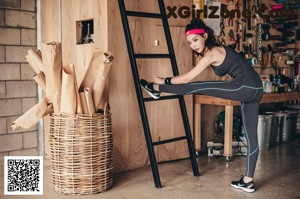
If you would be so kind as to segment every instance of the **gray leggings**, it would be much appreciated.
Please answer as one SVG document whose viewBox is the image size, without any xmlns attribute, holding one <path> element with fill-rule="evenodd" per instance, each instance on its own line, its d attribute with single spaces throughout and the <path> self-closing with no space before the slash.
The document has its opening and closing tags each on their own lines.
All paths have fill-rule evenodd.
<svg viewBox="0 0 300 199">
<path fill-rule="evenodd" d="M 182 84 L 166 85 L 164 84 L 159 86 L 159 91 L 181 95 L 196 94 L 203 94 L 216 97 L 232 100 L 241 101 L 241 108 L 244 131 L 245 131 L 247 142 L 247 159 L 246 176 L 253 177 L 259 152 L 258 143 L 257 131 L 259 108 L 259 104 L 263 94 L 263 87 L 247 86 L 242 84 L 234 81 L 208 81 L 206 82 L 194 82 L 186 84 Z"/>
</svg>

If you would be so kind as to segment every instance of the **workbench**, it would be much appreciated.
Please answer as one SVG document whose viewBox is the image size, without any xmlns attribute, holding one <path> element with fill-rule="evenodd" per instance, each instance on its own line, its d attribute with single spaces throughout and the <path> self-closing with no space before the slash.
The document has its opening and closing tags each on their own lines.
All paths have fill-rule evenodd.
<svg viewBox="0 0 300 199">
<path fill-rule="evenodd" d="M 201 151 L 201 109 L 202 105 L 218 105 L 225 106 L 225 122 L 224 143 L 224 156 L 226 156 L 228 161 L 232 156 L 232 137 L 233 115 L 233 110 L 234 106 L 240 106 L 240 101 L 229 100 L 216 97 L 209 96 L 200 94 L 196 94 L 193 96 L 194 110 L 194 130 L 193 134 L 194 140 L 194 144 L 196 151 Z M 286 93 L 265 93 L 260 103 L 266 103 L 287 102 L 298 101 L 300 100 L 300 92 L 288 92 Z"/>
</svg>

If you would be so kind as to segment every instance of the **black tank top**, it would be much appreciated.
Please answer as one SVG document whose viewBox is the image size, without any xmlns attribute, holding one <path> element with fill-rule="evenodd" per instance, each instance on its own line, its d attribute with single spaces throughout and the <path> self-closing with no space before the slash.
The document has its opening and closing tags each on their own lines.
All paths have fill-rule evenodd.
<svg viewBox="0 0 300 199">
<path fill-rule="evenodd" d="M 214 70 L 215 74 L 219 76 L 223 76 L 227 74 L 231 76 L 235 82 L 249 86 L 261 87 L 262 83 L 260 77 L 250 64 L 247 61 L 244 57 L 229 47 L 223 45 L 224 49 L 225 49 L 226 55 L 224 61 L 219 66 L 215 66 L 211 65 L 212 69 Z"/>
</svg>

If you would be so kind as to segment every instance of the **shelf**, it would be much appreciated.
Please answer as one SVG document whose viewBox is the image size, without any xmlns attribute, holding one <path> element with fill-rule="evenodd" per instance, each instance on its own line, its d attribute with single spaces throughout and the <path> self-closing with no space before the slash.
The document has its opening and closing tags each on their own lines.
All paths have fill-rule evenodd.
<svg viewBox="0 0 300 199">
<path fill-rule="evenodd" d="M 270 66 L 252 66 L 253 68 L 257 68 L 270 69 L 274 69 L 274 70 L 276 69 Z M 292 68 L 292 66 L 279 66 L 281 67 L 277 67 L 280 68 Z"/>
</svg>

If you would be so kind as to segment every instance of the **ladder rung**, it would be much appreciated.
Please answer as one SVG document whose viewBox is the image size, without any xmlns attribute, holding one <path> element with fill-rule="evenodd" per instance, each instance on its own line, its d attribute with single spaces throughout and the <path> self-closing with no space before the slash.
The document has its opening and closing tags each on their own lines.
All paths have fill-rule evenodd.
<svg viewBox="0 0 300 199">
<path fill-rule="evenodd" d="M 170 95 L 166 96 L 162 96 L 158 99 L 155 99 L 151 97 L 143 98 L 144 100 L 144 102 L 158 101 L 161 100 L 176 99 L 177 99 L 181 96 L 177 95 Z"/>
<path fill-rule="evenodd" d="M 135 54 L 135 58 L 139 59 L 140 58 L 169 58 L 171 57 L 170 54 Z"/>
<path fill-rule="evenodd" d="M 178 137 L 170 139 L 160 141 L 154 142 L 153 141 L 153 146 L 158 145 L 164 144 L 168 143 L 182 140 L 188 138 L 185 136 L 181 136 L 183 137 Z"/>
<path fill-rule="evenodd" d="M 127 16 L 143 17 L 148 18 L 157 18 L 161 19 L 162 18 L 161 14 L 155 13 L 138 12 L 135 11 L 126 11 Z"/>
</svg>

